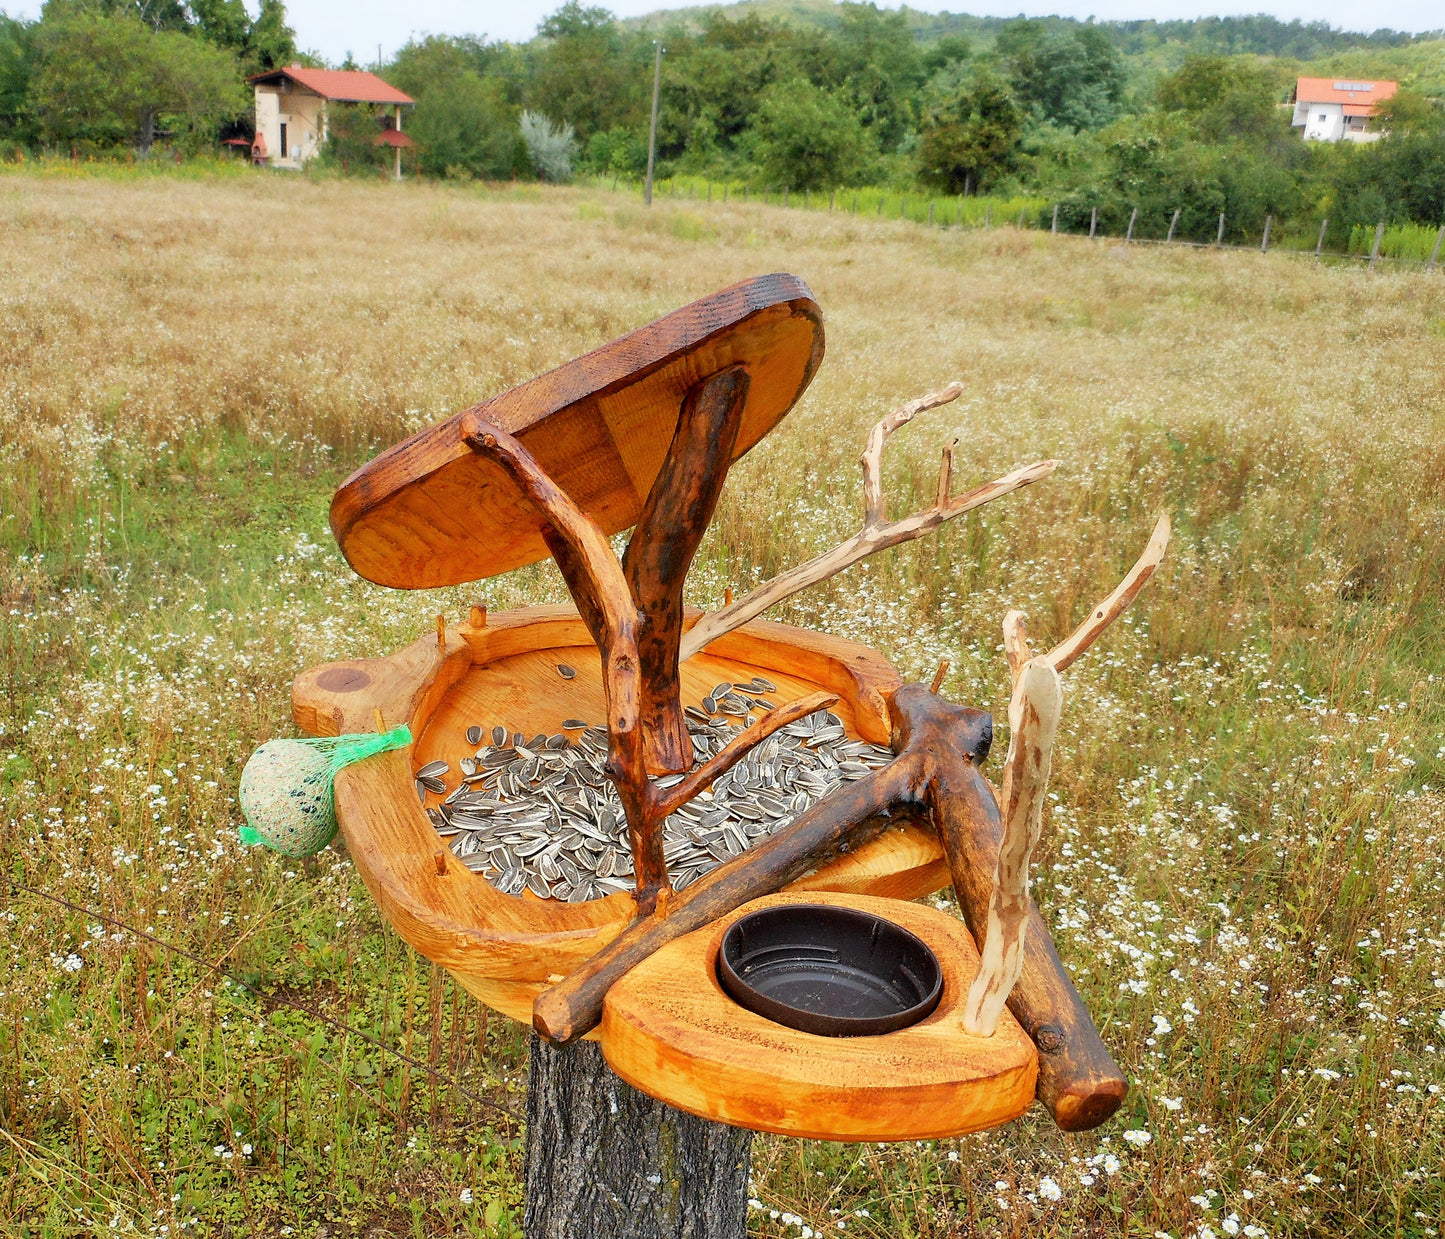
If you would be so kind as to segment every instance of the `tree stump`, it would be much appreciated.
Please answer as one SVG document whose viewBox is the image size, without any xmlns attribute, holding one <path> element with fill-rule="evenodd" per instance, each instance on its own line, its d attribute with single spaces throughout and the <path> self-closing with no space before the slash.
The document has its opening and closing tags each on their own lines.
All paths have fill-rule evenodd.
<svg viewBox="0 0 1445 1239">
<path fill-rule="evenodd" d="M 610 1071 L 596 1043 L 582 1040 L 560 1049 L 531 1035 L 527 1119 L 525 1234 L 535 1239 L 745 1239 L 752 1132 L 690 1116 L 636 1090 Z"/>
</svg>

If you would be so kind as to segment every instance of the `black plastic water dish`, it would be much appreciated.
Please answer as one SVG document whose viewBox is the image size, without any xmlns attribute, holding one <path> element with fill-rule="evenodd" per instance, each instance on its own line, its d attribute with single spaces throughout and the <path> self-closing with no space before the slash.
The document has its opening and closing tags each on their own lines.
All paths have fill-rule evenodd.
<svg viewBox="0 0 1445 1239">
<path fill-rule="evenodd" d="M 790 904 L 765 908 L 738 919 L 725 933 L 716 965 L 722 989 L 739 1005 L 779 1024 L 809 1033 L 832 1036 L 876 1035 L 902 1029 L 927 1017 L 936 1008 L 942 992 L 942 974 L 938 959 L 925 942 L 899 925 L 868 912 L 827 904 Z"/>
</svg>

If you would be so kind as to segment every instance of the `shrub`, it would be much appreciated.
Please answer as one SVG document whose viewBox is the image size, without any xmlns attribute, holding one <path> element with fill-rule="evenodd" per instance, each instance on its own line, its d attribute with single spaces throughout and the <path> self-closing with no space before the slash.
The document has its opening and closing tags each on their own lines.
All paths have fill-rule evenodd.
<svg viewBox="0 0 1445 1239">
<path fill-rule="evenodd" d="M 576 141 L 573 127 L 565 122 L 556 127 L 542 114 L 524 110 L 520 118 L 520 130 L 533 166 L 541 178 L 558 184 L 570 180 L 572 160 L 576 150 Z"/>
</svg>

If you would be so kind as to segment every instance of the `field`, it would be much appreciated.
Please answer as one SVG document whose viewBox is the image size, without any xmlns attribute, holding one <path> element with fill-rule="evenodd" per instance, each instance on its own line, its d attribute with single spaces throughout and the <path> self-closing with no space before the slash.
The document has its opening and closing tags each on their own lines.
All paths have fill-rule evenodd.
<svg viewBox="0 0 1445 1239">
<path fill-rule="evenodd" d="M 1039 1111 L 995 1133 L 913 1147 L 757 1141 L 754 1226 L 758 1236 L 1435 1236 L 1445 1224 L 1445 615 L 1445 276 L 1318 266 L 1288 255 L 1170 251 L 1003 229 L 957 232 L 750 205 L 656 203 L 593 190 L 29 175 L 0 173 L 0 1230 L 17 1234 L 519 1235 L 525 1035 L 477 1006 L 386 929 L 341 849 L 301 864 L 239 846 L 236 778 L 259 741 L 289 733 L 289 679 L 315 662 L 394 649 L 480 596 L 495 608 L 565 597 L 549 564 L 455 591 L 399 595 L 358 581 L 339 559 L 325 521 L 330 493 L 347 471 L 396 438 L 742 276 L 785 268 L 807 279 L 827 315 L 828 356 L 801 406 L 733 472 L 692 588 L 702 605 L 851 534 L 860 514 L 856 458 L 869 425 L 898 402 L 962 378 L 966 394 L 895 436 L 884 464 L 893 512 L 929 498 L 941 446 L 957 436 L 959 487 L 1046 455 L 1065 462 L 1054 477 L 798 598 L 775 615 L 870 643 L 918 679 L 949 659 L 945 695 L 1005 714 L 1000 619 L 1020 606 L 1043 642 L 1066 632 L 1135 558 L 1161 508 L 1176 518 L 1174 547 L 1136 611 L 1065 677 L 1068 697 L 1035 893 L 1093 1013 L 1134 1083 L 1123 1113 L 1098 1133 L 1064 1138 Z"/>
</svg>

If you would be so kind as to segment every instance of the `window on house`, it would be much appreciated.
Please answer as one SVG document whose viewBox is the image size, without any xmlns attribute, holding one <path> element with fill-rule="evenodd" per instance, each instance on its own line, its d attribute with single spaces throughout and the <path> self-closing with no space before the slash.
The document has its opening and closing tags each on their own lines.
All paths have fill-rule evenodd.
<svg viewBox="0 0 1445 1239">
<path fill-rule="evenodd" d="M 288 155 L 288 150 L 287 123 L 280 123 L 280 157 L 285 159 Z"/>
<path fill-rule="evenodd" d="M 1327 122 L 1327 114 L 1318 114 L 1318 121 L 1322 123 Z M 283 155 L 284 153 L 284 125 L 283 127 Z"/>
</svg>

